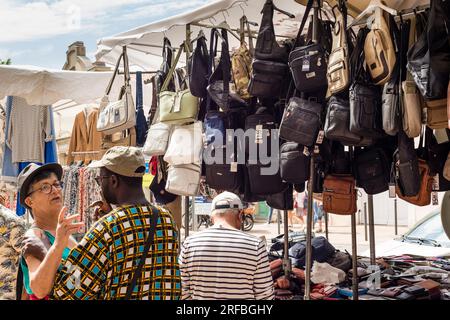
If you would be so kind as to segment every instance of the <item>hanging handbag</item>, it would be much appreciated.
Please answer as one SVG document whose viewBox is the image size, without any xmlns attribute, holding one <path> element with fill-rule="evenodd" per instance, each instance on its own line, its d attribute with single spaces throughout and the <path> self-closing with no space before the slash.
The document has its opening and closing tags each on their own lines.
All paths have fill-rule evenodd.
<svg viewBox="0 0 450 320">
<path fill-rule="evenodd" d="M 236 88 L 236 92 L 244 99 L 250 99 L 251 97 L 248 88 L 252 72 L 252 62 L 254 50 L 250 27 L 249 23 L 245 15 L 240 19 L 241 25 L 241 42 L 240 46 L 233 54 L 231 58 L 232 73 L 234 82 Z M 244 33 L 243 31 L 246 24 L 247 28 L 248 38 L 248 43 L 249 47 L 246 46 Z"/>
<path fill-rule="evenodd" d="M 221 36 L 216 28 L 211 29 L 211 40 L 210 63 L 212 70 L 214 66 L 215 48 L 219 35 L 222 40 L 220 61 L 212 74 L 209 78 L 207 89 L 207 92 L 211 100 L 219 107 L 225 110 L 235 107 L 246 105 L 246 102 L 237 94 L 230 91 L 231 71 L 231 63 L 229 53 L 229 48 L 227 35 L 227 31 L 224 29 L 221 30 Z"/>
<path fill-rule="evenodd" d="M 200 185 L 201 173 L 201 164 L 184 164 L 182 165 L 170 165 L 168 169 L 167 180 L 165 188 L 170 193 L 182 196 L 193 196 L 198 195 Z"/>
<path fill-rule="evenodd" d="M 285 45 L 280 46 L 277 42 L 274 30 L 273 19 L 275 7 L 272 0 L 266 0 L 262 12 L 263 15 L 256 43 L 253 63 L 252 64 L 252 75 L 249 84 L 248 91 L 252 96 L 264 98 L 275 98 L 281 95 L 287 78 L 289 69 L 287 63 L 289 51 L 289 46 Z"/>
<path fill-rule="evenodd" d="M 441 99 L 445 97 L 449 79 L 450 67 L 450 44 L 448 40 L 449 34 L 448 26 L 450 22 L 448 15 L 449 10 L 449 3 L 443 0 L 435 0 L 430 2 L 430 9 L 428 19 L 423 14 L 417 15 L 418 21 L 418 32 L 419 36 L 417 40 L 408 52 L 408 60 L 407 67 L 413 76 L 414 80 L 422 95 L 426 99 Z"/>
<path fill-rule="evenodd" d="M 97 131 L 101 132 L 108 135 L 128 129 L 133 128 L 136 124 L 136 109 L 133 100 L 131 90 L 129 68 L 126 48 L 124 45 L 123 51 L 118 60 L 112 77 L 107 87 L 105 95 L 102 99 L 99 108 L 99 113 L 97 121 Z M 123 58 L 124 70 L 124 78 L 125 82 L 120 92 L 119 100 L 115 102 L 109 102 L 109 96 L 114 80 L 119 69 L 120 62 Z"/>
<path fill-rule="evenodd" d="M 295 87 L 300 92 L 319 92 L 327 87 L 327 56 L 326 51 L 320 42 L 297 47 L 289 53 L 289 65 Z M 297 36 L 296 45 L 300 44 L 301 35 L 314 1 L 310 0 L 307 4 L 303 18 Z"/>
<path fill-rule="evenodd" d="M 369 73 L 364 68 L 364 53 L 363 46 L 368 30 L 366 29 L 360 29 L 357 36 L 357 44 L 352 54 L 351 60 L 354 67 L 352 70 L 352 83 L 349 90 L 350 114 L 350 131 L 363 137 L 378 138 L 382 137 L 384 133 L 382 129 L 381 102 L 381 88 L 372 84 Z"/>
<path fill-rule="evenodd" d="M 442 99 L 438 100 L 433 100 L 425 101 L 426 111 L 426 121 L 427 126 L 433 129 L 440 129 L 447 128 L 448 123 L 447 106 L 447 99 Z"/>
<path fill-rule="evenodd" d="M 323 108 L 322 104 L 311 100 L 308 100 L 297 97 L 292 97 L 289 101 L 289 103 L 284 112 L 280 127 L 280 137 L 285 140 L 296 142 L 305 146 L 311 146 L 315 143 L 322 123 L 321 119 Z"/>
<path fill-rule="evenodd" d="M 304 154 L 304 146 L 298 144 L 294 142 L 286 142 L 281 146 L 280 151 L 280 173 L 282 180 L 294 184 L 301 184 L 308 180 L 310 172 L 310 156 Z"/>
<path fill-rule="evenodd" d="M 332 32 L 332 50 L 328 59 L 327 75 L 328 85 L 331 94 L 339 93 L 348 87 L 350 82 L 349 61 L 349 50 L 347 40 L 347 9 L 344 1 L 339 1 L 339 6 L 334 6 L 333 8 L 336 18 L 335 26 Z"/>
<path fill-rule="evenodd" d="M 391 182 L 395 182 L 398 189 L 404 196 L 414 196 L 418 194 L 420 186 L 420 180 L 417 154 L 414 148 L 414 140 L 408 137 L 403 130 L 399 130 L 398 137 L 398 147 L 394 154 L 394 161 L 391 174 L 393 175 Z"/>
<path fill-rule="evenodd" d="M 364 47 L 365 59 L 374 84 L 379 85 L 385 84 L 390 78 L 395 66 L 396 58 L 396 54 L 389 26 L 385 19 L 384 15 L 386 14 L 381 8 L 375 9 L 374 20 L 371 25 L 370 30 L 366 37 Z M 389 19 L 391 23 L 396 22 L 391 19 Z"/>
<path fill-rule="evenodd" d="M 193 95 L 199 98 L 205 98 L 207 94 L 208 77 L 209 57 L 205 36 L 203 35 L 203 31 L 200 33 L 196 43 L 196 47 L 190 58 L 188 62 L 189 88 L 192 94 Z"/>
<path fill-rule="evenodd" d="M 381 147 L 373 147 L 360 150 L 361 149 L 355 151 L 354 160 L 354 169 L 357 186 L 363 188 L 366 193 L 370 195 L 381 193 L 388 190 L 390 177 L 390 165 L 392 161 Z"/>
<path fill-rule="evenodd" d="M 450 190 L 450 179 L 447 179 L 444 174 L 446 161 L 448 157 L 450 150 L 450 132 L 448 129 L 446 130 L 447 136 L 447 141 L 440 143 L 438 143 L 436 138 L 433 133 L 433 130 L 426 126 L 425 134 L 426 161 L 430 168 L 430 175 L 436 178 L 437 182 L 433 188 L 434 191 L 446 191 Z"/>
<path fill-rule="evenodd" d="M 415 83 L 411 80 L 407 80 L 402 82 L 402 93 L 403 129 L 409 138 L 419 137 L 422 125 L 422 104 L 420 95 Z"/>
<path fill-rule="evenodd" d="M 189 89 L 184 89 L 186 90 L 172 92 L 167 90 L 170 81 L 174 74 L 176 66 L 183 51 L 185 44 L 183 43 L 177 54 L 174 62 L 162 86 L 161 91 L 159 94 L 159 118 L 160 122 L 175 124 L 181 124 L 196 121 L 197 119 L 199 108 L 199 102 L 198 98 L 192 95 Z M 177 87 L 179 87 L 178 81 L 175 81 Z"/>
<path fill-rule="evenodd" d="M 349 175 L 326 175 L 323 186 L 323 210 L 328 213 L 344 215 L 351 215 L 357 212 L 357 193 L 354 176 Z"/>
<path fill-rule="evenodd" d="M 165 123 L 159 122 L 151 125 L 147 133 L 147 137 L 145 143 L 143 147 L 143 153 L 148 156 L 155 156 L 164 155 L 167 149 L 168 144 L 171 130 L 171 126 Z"/>
<path fill-rule="evenodd" d="M 325 137 L 331 140 L 340 142 L 345 145 L 352 146 L 367 146 L 373 144 L 373 139 L 364 137 L 360 135 L 353 133 L 349 130 L 350 124 L 350 108 L 349 101 L 337 96 L 332 96 L 328 102 L 327 113 L 324 128 Z"/>
<path fill-rule="evenodd" d="M 399 83 L 401 83 L 401 68 L 403 59 L 402 58 L 406 50 L 408 39 L 410 21 L 409 20 L 405 22 L 401 22 L 399 31 L 395 22 L 396 21 L 391 22 L 392 30 L 394 42 L 399 49 L 397 54 L 395 66 L 390 80 L 384 85 L 382 95 L 382 117 L 383 129 L 385 133 L 392 136 L 396 135 L 399 129 L 400 113 L 400 101 L 399 103 L 400 94 Z"/>
<path fill-rule="evenodd" d="M 274 209 L 283 210 L 293 210 L 294 208 L 293 189 L 293 185 L 289 184 L 284 191 L 276 194 L 270 195 L 266 197 L 266 202 L 268 206 Z"/>
<path fill-rule="evenodd" d="M 201 164 L 202 160 L 203 144 L 203 136 L 202 132 L 203 126 L 201 121 L 197 121 L 187 125 L 175 125 L 171 132 L 168 147 L 164 156 L 164 160 L 171 165 L 197 164 Z"/>
<path fill-rule="evenodd" d="M 419 190 L 417 194 L 413 196 L 403 196 L 402 192 L 398 186 L 396 188 L 396 192 L 400 199 L 401 199 L 417 206 L 425 206 L 431 204 L 431 195 L 433 182 L 433 178 L 430 174 L 430 170 L 428 165 L 425 160 L 420 159 L 418 160 L 419 174 Z"/>
</svg>

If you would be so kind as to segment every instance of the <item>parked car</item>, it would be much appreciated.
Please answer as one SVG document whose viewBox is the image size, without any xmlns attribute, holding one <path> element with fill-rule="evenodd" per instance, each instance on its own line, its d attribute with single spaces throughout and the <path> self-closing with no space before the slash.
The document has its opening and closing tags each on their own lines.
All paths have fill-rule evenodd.
<svg viewBox="0 0 450 320">
<path fill-rule="evenodd" d="M 440 211 L 433 211 L 417 223 L 401 237 L 376 245 L 375 252 L 377 257 L 393 256 L 407 254 L 428 257 L 450 257 L 450 240 L 447 236 L 443 228 L 440 215 Z M 369 257 L 371 251 L 367 250 L 360 255 L 362 256 Z"/>
</svg>

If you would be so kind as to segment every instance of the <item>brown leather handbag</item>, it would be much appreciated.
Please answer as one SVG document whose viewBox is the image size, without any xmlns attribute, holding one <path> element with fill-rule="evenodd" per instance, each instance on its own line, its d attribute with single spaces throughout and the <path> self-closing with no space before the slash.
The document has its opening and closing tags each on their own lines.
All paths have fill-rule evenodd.
<svg viewBox="0 0 450 320">
<path fill-rule="evenodd" d="M 355 178 L 350 175 L 326 175 L 323 186 L 323 208 L 325 212 L 330 213 L 344 215 L 351 215 L 357 212 L 357 194 Z"/>
<path fill-rule="evenodd" d="M 431 204 L 431 195 L 433 183 L 433 178 L 430 174 L 430 169 L 426 161 L 422 159 L 418 159 L 419 171 L 421 184 L 420 182 L 420 189 L 418 194 L 414 196 L 403 196 L 398 186 L 396 186 L 396 192 L 399 198 L 405 201 L 418 206 L 425 206 Z"/>
</svg>

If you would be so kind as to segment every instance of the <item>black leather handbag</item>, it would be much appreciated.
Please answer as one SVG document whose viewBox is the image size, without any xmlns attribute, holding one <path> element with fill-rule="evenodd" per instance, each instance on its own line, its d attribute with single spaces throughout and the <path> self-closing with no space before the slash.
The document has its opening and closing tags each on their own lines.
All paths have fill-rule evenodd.
<svg viewBox="0 0 450 320">
<path fill-rule="evenodd" d="M 418 158 L 414 145 L 414 138 L 409 138 L 403 130 L 399 130 L 398 137 L 398 147 L 394 154 L 394 161 L 391 173 L 394 177 L 390 179 L 395 181 L 400 190 L 402 195 L 407 196 L 415 196 L 419 193 L 420 187 L 420 178 Z"/>
<path fill-rule="evenodd" d="M 450 190 L 450 181 L 445 178 L 443 174 L 445 163 L 447 159 L 448 155 L 450 151 L 450 141 L 447 141 L 442 143 L 438 143 L 436 138 L 433 133 L 433 130 L 426 126 L 425 137 L 425 142 L 427 154 L 427 162 L 432 176 L 438 176 L 438 191 L 446 191 Z M 450 130 L 446 128 L 447 135 L 450 140 L 450 131 Z"/>
<path fill-rule="evenodd" d="M 275 8 L 272 0 L 267 0 L 261 12 L 262 14 L 262 18 L 258 35 L 255 48 L 255 59 L 260 60 L 265 60 L 279 62 L 286 64 L 288 58 L 289 50 L 287 46 L 281 46 L 277 43 L 274 29 L 273 20 L 274 12 Z"/>
<path fill-rule="evenodd" d="M 349 101 L 343 98 L 336 96 L 332 96 L 328 102 L 327 112 L 324 129 L 325 135 L 328 139 L 341 142 L 343 144 L 349 146 L 367 146 L 372 144 L 373 140 L 354 133 L 349 130 L 350 124 L 350 108 Z"/>
<path fill-rule="evenodd" d="M 321 42 L 316 43 L 310 43 L 304 46 L 300 46 L 291 51 L 289 55 L 289 65 L 295 86 L 298 91 L 308 93 L 319 92 L 327 87 L 327 54 Z M 307 4 L 303 18 L 298 32 L 296 45 L 298 45 L 300 41 L 301 35 L 314 1 L 309 0 Z"/>
<path fill-rule="evenodd" d="M 381 147 L 370 147 L 368 148 L 355 150 L 354 159 L 354 169 L 356 180 L 356 185 L 364 189 L 367 194 L 372 195 L 387 191 L 389 187 L 390 175 L 390 165 L 392 161 Z"/>
<path fill-rule="evenodd" d="M 322 117 L 323 107 L 320 103 L 310 100 L 303 99 L 298 97 L 292 97 L 289 101 L 289 103 L 284 112 L 280 127 L 280 137 L 285 140 L 296 142 L 305 146 L 312 146 L 316 141 L 322 122 Z"/>
<path fill-rule="evenodd" d="M 252 64 L 252 74 L 249 85 L 249 91 L 252 96 L 259 97 L 275 98 L 280 96 L 282 94 L 282 90 L 285 85 L 288 74 L 288 64 L 274 61 L 261 60 L 255 59 Z"/>
<path fill-rule="evenodd" d="M 293 186 L 289 183 L 286 188 L 287 189 L 282 192 L 275 194 L 266 196 L 266 201 L 268 206 L 274 209 L 283 210 L 292 210 L 294 209 L 293 192 Z"/>
<path fill-rule="evenodd" d="M 196 47 L 190 58 L 188 62 L 189 86 L 190 90 L 193 95 L 197 97 L 202 98 L 206 97 L 207 93 L 208 77 L 209 59 L 209 55 L 205 36 L 200 36 L 196 43 Z"/>
<path fill-rule="evenodd" d="M 350 112 L 350 131 L 354 133 L 365 137 L 378 138 L 382 137 L 384 134 L 382 127 L 381 102 L 381 92 L 380 87 L 372 84 L 372 80 L 370 74 L 364 67 L 364 42 L 369 29 L 363 28 L 358 33 L 357 40 L 357 44 L 351 56 L 352 73 L 352 83 L 349 90 Z"/>
<path fill-rule="evenodd" d="M 281 177 L 284 181 L 295 184 L 304 184 L 305 181 L 309 179 L 310 171 L 310 156 L 305 155 L 304 150 L 304 146 L 298 144 L 294 142 L 286 142 L 281 146 L 280 151 L 280 171 Z"/>
<path fill-rule="evenodd" d="M 434 0 L 430 2 L 430 11 L 426 28 L 420 35 L 416 43 L 408 50 L 408 60 L 407 67 L 413 77 L 416 84 L 424 98 L 430 100 L 446 98 L 450 71 L 450 38 L 449 30 L 450 20 L 449 16 L 450 8 L 450 2 L 442 0 Z M 422 23 L 420 19 L 417 20 Z"/>
</svg>

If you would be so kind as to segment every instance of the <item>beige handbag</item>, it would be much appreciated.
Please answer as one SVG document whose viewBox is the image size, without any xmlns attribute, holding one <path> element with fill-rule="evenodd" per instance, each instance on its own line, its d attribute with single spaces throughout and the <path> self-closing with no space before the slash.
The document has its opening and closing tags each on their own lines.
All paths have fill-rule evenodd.
<svg viewBox="0 0 450 320">
<path fill-rule="evenodd" d="M 365 42 L 364 49 L 365 57 L 367 65 L 373 80 L 373 83 L 377 85 L 384 85 L 390 78 L 394 68 L 396 60 L 396 55 L 389 27 L 383 15 L 383 11 L 379 8 L 376 8 L 374 15 L 374 20 L 371 27 L 371 31 L 367 35 Z"/>
<path fill-rule="evenodd" d="M 97 121 L 97 131 L 101 132 L 108 135 L 116 133 L 134 127 L 136 124 L 136 109 L 133 100 L 131 90 L 129 68 L 126 48 L 124 45 L 123 51 L 118 60 L 112 77 L 108 85 L 105 95 L 102 99 L 99 108 L 99 113 Z M 125 82 L 120 93 L 119 100 L 114 102 L 110 102 L 109 96 L 114 80 L 119 69 L 120 62 L 123 58 L 124 70 L 124 76 Z"/>
<path fill-rule="evenodd" d="M 419 91 L 415 84 L 415 82 L 411 80 L 407 80 L 402 82 L 402 95 L 403 129 L 407 135 L 411 138 L 417 137 L 420 135 L 422 123 L 422 116 L 421 99 Z"/>
<path fill-rule="evenodd" d="M 345 21 L 344 17 L 336 5 L 333 9 L 336 16 L 336 21 L 334 29 L 332 32 L 332 51 L 329 57 L 327 72 L 328 87 L 332 95 L 335 94 L 343 90 L 348 87 L 349 83 L 348 49 Z"/>
<path fill-rule="evenodd" d="M 433 129 L 438 129 L 447 128 L 448 123 L 447 106 L 447 99 L 442 99 L 438 100 L 425 101 L 426 111 L 426 125 Z"/>
<path fill-rule="evenodd" d="M 190 89 L 180 90 L 178 81 L 175 81 L 176 88 L 176 92 L 167 91 L 168 86 L 171 79 L 174 75 L 175 69 L 185 45 L 184 43 L 183 43 L 175 59 L 161 88 L 159 96 L 159 121 L 161 122 L 173 124 L 183 124 L 188 122 L 192 122 L 197 120 L 199 108 L 199 99 L 191 94 Z"/>
</svg>

